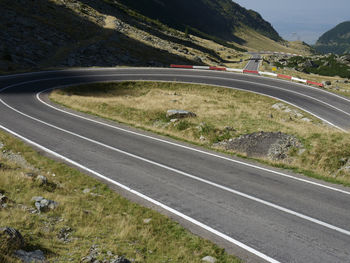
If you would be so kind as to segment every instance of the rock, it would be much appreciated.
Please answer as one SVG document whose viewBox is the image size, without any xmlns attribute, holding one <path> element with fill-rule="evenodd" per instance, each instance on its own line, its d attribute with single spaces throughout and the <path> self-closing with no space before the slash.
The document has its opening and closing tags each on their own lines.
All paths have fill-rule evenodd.
<svg viewBox="0 0 350 263">
<path fill-rule="evenodd" d="M 322 84 L 325 86 L 329 86 L 333 83 L 330 81 L 322 81 Z"/>
<path fill-rule="evenodd" d="M 308 118 L 305 117 L 301 119 L 302 121 L 310 123 L 311 121 L 312 123 L 312 120 Z"/>
<path fill-rule="evenodd" d="M 195 113 L 183 110 L 168 110 L 166 116 L 167 118 L 171 118 L 173 119 L 178 118 L 176 119 L 191 117 L 196 117 L 197 115 Z"/>
<path fill-rule="evenodd" d="M 281 110 L 285 108 L 286 106 L 282 103 L 277 103 L 273 105 L 272 104 L 272 108 L 277 110 Z"/>
<path fill-rule="evenodd" d="M 57 208 L 58 207 L 58 203 L 54 201 L 46 199 L 40 196 L 38 197 L 34 197 L 33 196 L 32 201 L 35 201 L 35 206 L 40 214 L 40 212 L 45 212 L 49 210 L 53 210 Z"/>
<path fill-rule="evenodd" d="M 194 61 L 198 63 L 202 63 L 203 62 L 201 58 L 199 56 L 195 56 L 193 59 Z"/>
<path fill-rule="evenodd" d="M 91 192 L 91 189 L 87 188 L 82 191 L 84 192 L 82 193 L 87 194 Z"/>
<path fill-rule="evenodd" d="M 42 263 L 46 262 L 46 259 L 44 253 L 40 250 L 36 250 L 31 252 L 27 252 L 23 250 L 18 250 L 13 254 L 17 257 L 23 261 L 21 262 L 30 263 Z"/>
<path fill-rule="evenodd" d="M 346 162 L 335 174 L 334 176 L 336 177 L 337 176 L 346 174 L 350 175 L 350 157 L 348 160 L 347 158 L 347 162 L 345 158 L 344 161 L 341 160 L 343 163 Z"/>
<path fill-rule="evenodd" d="M 90 255 L 86 256 L 81 259 L 81 263 L 94 263 L 96 260 L 97 259 L 93 256 Z"/>
<path fill-rule="evenodd" d="M 200 136 L 200 141 L 205 141 L 207 139 L 203 136 L 204 135 Z"/>
<path fill-rule="evenodd" d="M 148 224 L 153 220 L 150 218 L 146 218 L 148 219 L 144 219 L 143 222 L 143 223 Z"/>
<path fill-rule="evenodd" d="M 173 123 L 178 122 L 180 120 L 178 119 L 174 118 L 176 119 L 171 119 L 170 122 Z"/>
<path fill-rule="evenodd" d="M 47 177 L 43 176 L 44 175 L 41 175 L 37 176 L 35 180 L 40 184 L 38 185 L 44 186 L 42 185 L 47 185 L 48 181 Z"/>
<path fill-rule="evenodd" d="M 210 263 L 214 263 L 218 260 L 216 258 L 209 256 L 205 256 L 207 257 L 202 258 L 202 261 Z"/>
<path fill-rule="evenodd" d="M 226 131 L 235 131 L 237 130 L 232 127 L 230 126 L 225 126 L 224 129 Z"/>
<path fill-rule="evenodd" d="M 131 263 L 131 261 L 130 261 L 124 257 L 122 256 L 123 257 L 119 257 L 115 259 L 110 261 L 110 263 Z"/>
<path fill-rule="evenodd" d="M 69 227 L 65 227 L 61 229 L 60 228 L 59 234 L 58 232 L 57 238 L 61 241 L 65 243 L 67 243 L 71 241 L 71 239 L 69 239 L 70 235 L 70 234 L 72 231 L 73 230 Z"/>
<path fill-rule="evenodd" d="M 0 193 L 0 206 L 2 206 L 8 202 L 8 198 L 4 195 Z"/>
<path fill-rule="evenodd" d="M 24 240 L 20 232 L 17 230 L 13 228 L 9 227 L 2 227 L 4 228 L 0 228 L 0 242 L 1 246 L 0 247 L 0 251 L 3 249 L 7 250 L 3 252 L 7 252 L 20 249 L 24 246 Z"/>
<path fill-rule="evenodd" d="M 250 157 L 263 157 L 268 158 L 272 160 L 282 160 L 287 158 L 289 150 L 294 147 L 299 148 L 301 147 L 301 143 L 298 139 L 293 136 L 279 132 L 265 132 L 261 131 L 261 132 L 243 135 L 230 141 L 226 142 L 226 145 L 222 145 L 228 150 L 232 150 L 245 153 Z"/>
<path fill-rule="evenodd" d="M 29 178 L 32 179 L 34 179 L 36 175 L 35 173 L 25 173 L 24 175 Z"/>
</svg>

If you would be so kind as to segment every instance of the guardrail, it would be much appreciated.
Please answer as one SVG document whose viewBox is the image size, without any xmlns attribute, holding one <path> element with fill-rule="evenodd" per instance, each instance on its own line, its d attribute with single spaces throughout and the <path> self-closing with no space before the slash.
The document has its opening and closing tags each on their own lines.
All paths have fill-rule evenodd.
<svg viewBox="0 0 350 263">
<path fill-rule="evenodd" d="M 173 68 L 193 69 L 202 70 L 208 70 L 223 71 L 240 73 L 247 74 L 264 75 L 272 77 L 299 82 L 306 84 L 313 85 L 320 87 L 324 87 L 325 86 L 321 83 L 316 82 L 303 79 L 287 75 L 273 73 L 269 72 L 255 71 L 251 70 L 247 70 L 231 68 L 222 67 L 208 66 L 201 66 L 183 65 L 179 65 L 171 64 L 170 67 Z"/>
</svg>

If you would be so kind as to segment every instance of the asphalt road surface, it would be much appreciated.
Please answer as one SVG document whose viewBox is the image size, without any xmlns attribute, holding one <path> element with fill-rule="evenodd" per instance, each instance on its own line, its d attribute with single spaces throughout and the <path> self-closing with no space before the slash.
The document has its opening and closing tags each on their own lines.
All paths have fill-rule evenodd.
<svg viewBox="0 0 350 263">
<path fill-rule="evenodd" d="M 256 92 L 279 98 L 308 111 L 338 129 L 350 130 L 350 100 L 318 89 L 284 81 L 234 73 L 173 69 L 111 69 L 71 70 L 0 77 L 0 127 L 26 141 L 49 154 L 108 182 L 130 198 L 155 208 L 171 216 L 194 232 L 212 240 L 249 262 L 350 262 L 350 192 L 348 188 L 333 185 L 290 173 L 257 165 L 248 161 L 209 151 L 99 119 L 50 107 L 47 103 L 45 92 L 37 97 L 37 93 L 50 88 L 72 84 L 105 81 L 144 80 L 174 81 L 210 84 Z"/>
<path fill-rule="evenodd" d="M 261 55 L 256 53 L 252 53 L 252 55 L 248 63 L 244 69 L 247 70 L 253 71 L 257 71 L 259 70 L 259 66 L 261 61 Z"/>
</svg>

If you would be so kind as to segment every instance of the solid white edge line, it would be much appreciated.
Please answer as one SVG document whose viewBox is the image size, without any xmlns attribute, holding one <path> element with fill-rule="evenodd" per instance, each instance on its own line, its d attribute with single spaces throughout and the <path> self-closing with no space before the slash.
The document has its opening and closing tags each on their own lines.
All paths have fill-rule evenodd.
<svg viewBox="0 0 350 263">
<path fill-rule="evenodd" d="M 258 169 L 272 173 L 291 179 L 303 182 L 324 188 L 335 191 L 350 195 L 350 192 L 339 189 L 321 184 L 282 173 L 265 168 L 235 160 L 215 154 L 196 149 L 186 146 L 160 139 L 138 133 L 110 125 L 99 122 L 74 114 L 58 109 L 40 100 L 39 96 L 36 96 L 40 101 L 50 107 L 56 110 L 64 112 L 71 115 L 91 121 L 117 129 L 121 130 L 125 132 L 132 133 L 135 135 L 141 136 L 164 143 L 170 144 L 179 147 L 198 152 L 204 154 L 223 159 L 253 168 Z M 298 106 L 286 101 L 273 96 L 257 92 L 249 91 L 243 89 L 230 87 L 229 86 L 225 86 L 215 85 L 221 87 L 234 89 L 253 93 L 273 98 L 303 110 L 308 113 L 325 122 L 329 124 L 334 127 L 346 132 L 346 131 L 337 126 L 306 110 Z M 30 83 L 38 82 L 40 80 L 33 80 L 35 81 L 30 81 L 16 84 L 9 86 L 0 90 L 0 92 L 15 86 Z M 40 81 L 46 80 L 59 79 L 64 79 L 62 77 L 58 78 L 41 79 Z M 105 75 L 108 76 L 118 76 L 115 74 L 111 75 Z M 223 79 L 227 78 L 212 77 L 214 78 Z M 196 83 L 199 84 L 204 85 L 206 84 L 200 83 Z M 51 88 L 47 90 L 54 89 L 55 88 Z M 127 73 L 122 75 L 128 75 Z M 254 83 L 253 81 L 248 83 Z M 186 83 L 185 81 L 181 83 Z M 210 86 L 215 86 L 211 84 Z"/>
<path fill-rule="evenodd" d="M 197 149 L 187 146 L 172 142 L 158 138 L 136 132 L 105 123 L 76 114 L 55 107 L 47 103 L 40 98 L 40 95 L 45 92 L 56 89 L 61 88 L 67 87 L 73 85 L 67 85 L 65 86 L 55 87 L 44 90 L 36 94 L 37 100 L 43 104 L 57 111 L 59 111 L 72 116 L 96 123 L 100 125 L 128 133 L 138 136 L 164 143 L 182 148 L 200 153 L 228 161 L 236 163 L 253 168 L 267 172 L 273 173 L 291 179 L 303 182 L 314 185 L 320 187 L 350 195 L 350 192 L 344 191 L 343 190 L 328 186 L 296 177 L 279 172 L 247 163 L 222 156 L 212 153 Z"/>
<path fill-rule="evenodd" d="M 0 102 L 9 108 L 18 113 L 24 116 L 50 127 L 61 131 L 71 135 L 90 142 L 122 154 L 130 157 L 150 164 L 161 168 L 181 175 L 217 188 L 234 194 L 267 206 L 303 219 L 322 226 L 350 236 L 350 231 L 343 229 L 322 221 L 281 206 L 277 205 L 273 203 L 241 192 L 233 189 L 213 182 L 193 175 L 157 162 L 149 160 L 140 156 L 130 153 L 100 142 L 61 128 L 54 125 L 38 119 L 22 112 L 14 108 L 6 103 L 0 98 Z"/>
<path fill-rule="evenodd" d="M 131 188 L 113 180 L 95 171 L 72 160 L 49 149 L 33 141 L 28 139 L 9 129 L 1 125 L 0 124 L 0 128 L 15 136 L 28 143 L 42 150 L 71 164 L 92 174 L 129 192 L 141 198 L 146 200 L 151 203 L 186 220 L 220 237 L 233 244 L 238 246 L 251 253 L 269 262 L 274 263 L 278 263 L 280 262 L 258 251 L 253 248 L 248 246 L 243 243 L 228 236 L 214 229 L 209 226 L 202 223 L 176 210 L 137 191 Z"/>
</svg>

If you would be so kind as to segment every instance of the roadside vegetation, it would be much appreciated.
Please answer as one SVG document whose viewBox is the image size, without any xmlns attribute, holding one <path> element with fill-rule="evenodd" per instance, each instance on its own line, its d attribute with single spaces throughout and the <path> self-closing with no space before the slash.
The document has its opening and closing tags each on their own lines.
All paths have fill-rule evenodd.
<svg viewBox="0 0 350 263">
<path fill-rule="evenodd" d="M 119 83 L 109 83 L 85 85 L 66 88 L 66 89 L 53 91 L 50 97 L 53 101 L 76 110 L 124 123 L 140 128 L 207 147 L 243 156 L 247 156 L 244 152 L 230 151 L 217 147 L 218 143 L 226 142 L 244 135 L 262 131 L 267 132 L 281 132 L 295 136 L 303 144 L 301 148 L 293 148 L 288 152 L 289 157 L 282 160 L 271 160 L 267 158 L 259 158 L 261 162 L 275 166 L 289 169 L 313 177 L 336 183 L 350 185 L 350 170 L 345 169 L 350 162 L 350 136 L 322 123 L 317 119 L 302 111 L 267 97 L 251 93 L 218 87 L 213 87 L 202 85 L 144 82 L 121 82 Z M 171 119 L 165 114 L 172 109 L 179 109 L 194 112 L 198 117 L 181 119 Z"/>
<path fill-rule="evenodd" d="M 273 68 L 278 69 L 274 72 L 281 74 L 288 75 L 302 79 L 323 83 L 324 85 L 323 89 L 345 96 L 350 97 L 350 62 L 346 61 L 347 56 L 339 57 L 335 55 L 327 55 L 312 57 L 290 57 L 292 58 L 270 55 L 265 57 L 260 68 L 261 71 L 273 72 Z"/>
<path fill-rule="evenodd" d="M 5 133 L 0 131 L 1 152 L 0 157 L 0 228 L 5 226 L 17 229 L 22 235 L 24 239 L 23 251 L 42 250 L 49 262 L 94 262 L 98 260 L 111 263 L 112 259 L 124 257 L 131 261 L 113 261 L 113 262 L 201 262 L 202 257 L 211 256 L 216 258 L 218 262 L 239 262 L 239 260 L 229 255 L 212 243 L 190 233 L 178 224 L 166 217 L 152 210 L 131 202 L 117 194 L 105 184 L 66 165 L 43 156 L 22 142 Z M 32 200 L 33 196 L 41 196 L 59 203 L 56 209 L 38 213 Z M 0 232 L 0 263 L 22 262 L 12 255 L 13 247 L 7 247 L 4 237 Z M 46 182 L 36 180 L 40 174 L 47 178 Z"/>
</svg>

